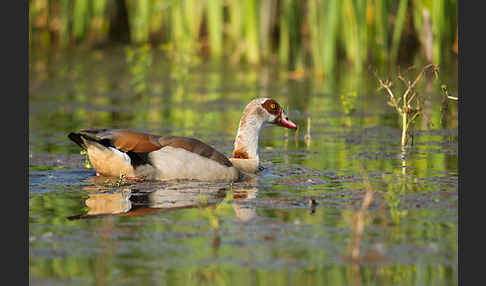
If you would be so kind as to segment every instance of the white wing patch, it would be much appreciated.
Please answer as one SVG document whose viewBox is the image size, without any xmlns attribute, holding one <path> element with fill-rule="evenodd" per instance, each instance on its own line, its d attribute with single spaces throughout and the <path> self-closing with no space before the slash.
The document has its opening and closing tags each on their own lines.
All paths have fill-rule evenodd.
<svg viewBox="0 0 486 286">
<path fill-rule="evenodd" d="M 131 164 L 131 160 L 129 156 L 125 153 L 120 151 L 117 149 L 112 147 L 108 147 L 109 149 L 117 155 L 119 156 L 129 164 Z"/>
</svg>

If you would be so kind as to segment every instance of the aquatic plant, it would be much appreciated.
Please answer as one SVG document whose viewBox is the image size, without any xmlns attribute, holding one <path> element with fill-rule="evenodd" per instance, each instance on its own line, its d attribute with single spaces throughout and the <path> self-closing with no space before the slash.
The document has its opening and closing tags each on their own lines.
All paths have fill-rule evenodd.
<svg viewBox="0 0 486 286">
<path fill-rule="evenodd" d="M 427 72 L 432 72 L 437 79 L 439 67 L 433 64 L 425 65 L 413 81 L 407 78 L 399 71 L 397 77 L 406 87 L 401 96 L 397 96 L 397 90 L 393 91 L 392 87 L 394 90 L 393 81 L 380 78 L 374 70 L 373 72 L 380 86 L 379 89 L 384 89 L 386 95 L 388 95 L 389 100 L 387 104 L 395 108 L 395 109 L 401 118 L 402 125 L 401 146 L 403 152 L 406 145 L 410 127 L 414 120 L 421 114 L 422 106 L 425 100 L 423 97 L 419 96 L 415 88 L 421 79 L 423 79 Z M 409 71 L 413 69 L 413 67 L 406 70 Z"/>
<path fill-rule="evenodd" d="M 383 63 L 396 61 L 400 55 L 407 58 L 422 53 L 428 61 L 438 64 L 457 54 L 457 0 L 401 1 L 383 0 L 312 0 L 302 1 L 280 0 L 259 1 L 213 0 L 208 1 L 180 0 L 165 1 L 155 0 L 132 1 L 128 0 L 30 0 L 29 5 L 29 45 L 35 48 L 49 48 L 53 46 L 70 47 L 94 47 L 104 43 L 121 42 L 132 44 L 171 44 L 176 47 L 181 43 L 191 42 L 192 50 L 201 57 L 209 56 L 215 60 L 228 56 L 234 63 L 242 60 L 254 64 L 277 61 L 290 70 L 310 69 L 318 76 L 332 73 L 338 62 L 345 61 L 358 71 L 368 63 Z M 415 42 L 419 42 L 417 48 L 411 48 Z"/>
<path fill-rule="evenodd" d="M 340 98 L 342 102 L 344 111 L 346 115 L 349 115 L 353 113 L 356 109 L 356 103 L 357 95 L 358 95 L 356 91 L 351 91 L 353 92 L 346 92 L 341 94 L 340 97 Z"/>
<path fill-rule="evenodd" d="M 446 119 L 446 115 L 448 108 L 448 104 L 449 100 L 458 101 L 458 97 L 454 97 L 449 95 L 449 90 L 447 85 L 446 84 L 442 84 L 441 87 L 442 98 L 440 110 L 441 111 L 441 115 L 440 122 L 443 127 L 445 126 Z"/>
<path fill-rule="evenodd" d="M 80 153 L 81 155 L 85 156 L 85 168 L 88 169 L 92 169 L 92 167 L 90 163 L 88 154 L 86 150 L 81 150 Z"/>
<path fill-rule="evenodd" d="M 131 77 L 130 83 L 134 90 L 136 94 L 140 95 L 147 91 L 148 87 L 147 78 L 149 73 L 149 69 L 153 62 L 151 46 L 147 44 L 141 46 L 135 47 L 127 46 L 125 49 L 126 61 L 128 65 L 130 71 Z"/>
</svg>

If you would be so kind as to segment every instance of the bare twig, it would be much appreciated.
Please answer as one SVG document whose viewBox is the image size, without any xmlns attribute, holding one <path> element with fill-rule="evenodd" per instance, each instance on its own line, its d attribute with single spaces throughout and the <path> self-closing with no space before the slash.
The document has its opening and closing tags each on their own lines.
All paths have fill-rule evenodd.
<svg viewBox="0 0 486 286">
<path fill-rule="evenodd" d="M 378 76 L 376 71 L 372 70 L 371 70 L 374 75 L 377 79 L 380 85 L 380 88 L 378 89 L 385 89 L 387 92 L 390 98 L 391 105 L 399 112 L 401 113 L 402 111 L 399 105 L 399 103 L 395 97 L 391 89 L 392 83 L 390 80 L 384 80 L 382 79 Z"/>
<path fill-rule="evenodd" d="M 453 97 L 449 95 L 449 93 L 448 88 L 446 84 L 442 84 L 441 87 L 442 96 L 441 109 L 440 107 L 441 113 L 441 123 L 442 125 L 445 121 L 445 119 L 448 107 L 448 99 L 454 100 L 457 101 L 458 99 L 458 97 Z"/>
<path fill-rule="evenodd" d="M 411 123 L 421 114 L 421 102 L 420 98 L 415 90 L 416 86 L 420 81 L 428 72 L 432 72 L 437 79 L 438 75 L 438 66 L 432 64 L 428 64 L 423 67 L 413 81 L 404 76 L 401 72 L 400 67 L 398 69 L 398 73 L 397 78 L 404 84 L 406 88 L 400 97 L 398 97 L 393 93 L 392 88 L 393 84 L 391 80 L 383 80 L 378 76 L 376 71 L 370 69 L 377 79 L 380 86 L 379 89 L 385 89 L 390 100 L 387 104 L 395 108 L 402 118 L 402 133 L 401 144 L 402 150 L 404 150 L 407 140 L 406 140 L 409 133 L 410 133 L 408 129 L 411 127 Z M 408 72 L 416 67 L 410 67 L 405 70 Z"/>
</svg>

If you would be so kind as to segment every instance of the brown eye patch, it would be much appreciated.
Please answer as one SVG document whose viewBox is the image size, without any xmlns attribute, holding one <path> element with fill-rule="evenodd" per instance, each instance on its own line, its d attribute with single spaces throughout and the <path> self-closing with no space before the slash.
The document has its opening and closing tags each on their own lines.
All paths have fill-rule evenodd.
<svg viewBox="0 0 486 286">
<path fill-rule="evenodd" d="M 261 106 L 271 114 L 275 115 L 279 115 L 281 110 L 281 108 L 280 106 L 275 100 L 271 99 L 267 99 Z"/>
</svg>

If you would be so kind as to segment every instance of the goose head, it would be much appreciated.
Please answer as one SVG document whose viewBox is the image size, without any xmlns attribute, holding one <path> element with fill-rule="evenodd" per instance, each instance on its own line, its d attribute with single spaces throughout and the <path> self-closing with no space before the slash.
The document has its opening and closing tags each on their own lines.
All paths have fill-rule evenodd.
<svg viewBox="0 0 486 286">
<path fill-rule="evenodd" d="M 267 124 L 270 124 L 296 130 L 297 128 L 296 124 L 291 121 L 284 110 L 277 101 L 271 98 L 257 98 L 248 103 L 243 112 L 239 125 L 239 131 L 250 131 L 249 129 L 253 129 L 252 131 L 260 131 L 261 127 Z"/>
<path fill-rule="evenodd" d="M 241 170 L 248 172 L 255 172 L 258 168 L 259 161 L 258 150 L 258 143 L 260 132 L 265 125 L 273 125 L 288 128 L 293 130 L 297 129 L 296 124 L 291 121 L 284 110 L 278 102 L 271 98 L 258 98 L 251 101 L 245 108 L 239 123 L 238 131 L 235 140 L 233 154 L 231 160 L 234 165 Z"/>
<path fill-rule="evenodd" d="M 295 130 L 298 127 L 289 119 L 284 110 L 274 99 L 270 98 L 265 98 L 258 108 L 263 110 L 259 112 L 262 113 L 264 118 L 264 122 L 291 129 Z"/>
</svg>

